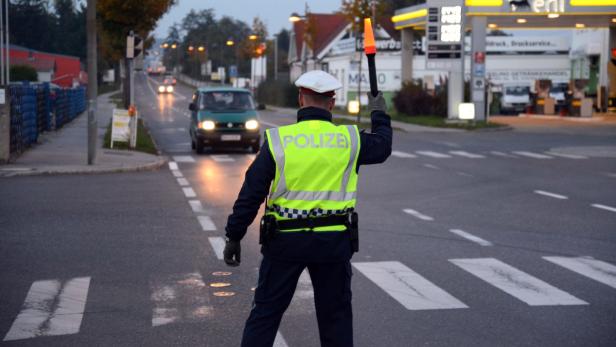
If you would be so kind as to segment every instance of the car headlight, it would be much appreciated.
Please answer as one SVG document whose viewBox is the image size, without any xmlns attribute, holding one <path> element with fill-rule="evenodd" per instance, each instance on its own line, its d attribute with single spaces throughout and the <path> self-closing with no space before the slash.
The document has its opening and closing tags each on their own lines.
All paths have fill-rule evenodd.
<svg viewBox="0 0 616 347">
<path fill-rule="evenodd" d="M 207 120 L 200 123 L 200 128 L 204 130 L 211 130 L 215 129 L 215 124 L 213 121 Z"/>
<path fill-rule="evenodd" d="M 165 87 L 162 85 L 161 84 L 158 88 L 158 90 L 160 93 L 164 93 L 165 91 Z"/>
<path fill-rule="evenodd" d="M 254 120 L 248 120 L 245 124 L 246 129 L 250 130 L 254 130 L 258 128 L 259 126 L 259 125 L 258 121 Z"/>
<path fill-rule="evenodd" d="M 170 85 L 166 87 L 166 91 L 169 93 L 172 93 L 174 90 L 173 86 Z"/>
</svg>

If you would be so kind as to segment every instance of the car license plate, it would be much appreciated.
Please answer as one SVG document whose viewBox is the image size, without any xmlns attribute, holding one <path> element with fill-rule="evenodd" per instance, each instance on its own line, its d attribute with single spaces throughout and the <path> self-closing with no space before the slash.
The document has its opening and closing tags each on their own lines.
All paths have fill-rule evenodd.
<svg viewBox="0 0 616 347">
<path fill-rule="evenodd" d="M 225 135 L 221 135 L 221 140 L 224 141 L 240 141 L 241 139 L 241 135 L 237 134 L 227 134 Z"/>
</svg>

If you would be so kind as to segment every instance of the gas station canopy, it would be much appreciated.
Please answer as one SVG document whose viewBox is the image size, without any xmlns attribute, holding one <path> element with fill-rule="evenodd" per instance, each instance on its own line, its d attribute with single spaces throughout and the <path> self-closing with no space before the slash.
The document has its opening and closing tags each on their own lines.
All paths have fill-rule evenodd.
<svg viewBox="0 0 616 347">
<path fill-rule="evenodd" d="M 466 16 L 480 16 L 488 18 L 488 25 L 489 29 L 506 28 L 529 29 L 568 28 L 591 28 L 616 26 L 616 0 L 465 0 L 465 8 Z M 428 4 L 422 4 L 398 10 L 392 20 L 397 29 L 411 28 L 424 29 L 428 18 Z"/>
</svg>

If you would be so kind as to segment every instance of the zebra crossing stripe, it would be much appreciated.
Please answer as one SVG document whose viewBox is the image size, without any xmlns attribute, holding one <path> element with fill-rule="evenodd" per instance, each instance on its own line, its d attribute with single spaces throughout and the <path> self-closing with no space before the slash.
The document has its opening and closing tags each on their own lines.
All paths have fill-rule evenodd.
<svg viewBox="0 0 616 347">
<path fill-rule="evenodd" d="M 385 261 L 381 262 L 367 262 L 353 263 L 353 266 L 407 309 L 412 310 L 458 309 L 467 307 L 466 305 L 454 297 L 403 264 L 396 261 Z"/>
<path fill-rule="evenodd" d="M 180 186 L 188 186 L 189 184 L 188 180 L 184 178 L 177 178 L 177 181 Z"/>
<path fill-rule="evenodd" d="M 31 286 L 21 310 L 4 339 L 6 341 L 25 339 L 43 336 L 53 336 L 71 334 L 75 334 L 79 332 L 84 312 L 90 281 L 90 277 L 72 278 L 68 281 L 52 280 L 36 281 Z"/>
<path fill-rule="evenodd" d="M 513 153 L 518 155 L 527 157 L 535 159 L 553 159 L 553 157 L 543 154 L 536 153 L 532 152 L 524 151 L 514 151 Z"/>
<path fill-rule="evenodd" d="M 211 157 L 214 161 L 219 162 L 232 162 L 236 160 L 227 155 L 211 155 Z"/>
<path fill-rule="evenodd" d="M 546 152 L 547 156 L 548 155 L 565 158 L 570 159 L 574 159 L 579 160 L 583 159 L 587 159 L 589 158 L 584 156 L 578 155 L 568 154 L 553 152 Z"/>
<path fill-rule="evenodd" d="M 526 303 L 531 306 L 576 305 L 584 305 L 589 304 L 541 280 L 496 259 L 492 258 L 476 258 L 474 259 L 450 259 L 449 261 L 466 271 L 512 296 Z"/>
<path fill-rule="evenodd" d="M 221 237 L 209 237 L 208 239 L 216 255 L 219 260 L 223 260 L 224 259 L 223 255 L 223 251 L 225 246 L 225 242 L 223 238 Z"/>
<path fill-rule="evenodd" d="M 400 151 L 392 151 L 391 154 L 392 156 L 400 158 L 417 158 L 417 156 L 413 154 Z"/>
<path fill-rule="evenodd" d="M 416 153 L 425 156 L 435 158 L 451 158 L 451 156 L 446 154 L 438 153 L 440 152 L 428 151 L 416 151 Z"/>
<path fill-rule="evenodd" d="M 174 177 L 178 178 L 182 178 L 183 176 L 183 174 L 178 170 L 172 170 L 172 173 Z"/>
<path fill-rule="evenodd" d="M 178 166 L 176 162 L 175 162 L 172 161 L 168 163 L 169 169 L 173 171 L 176 170 L 178 170 Z"/>
<path fill-rule="evenodd" d="M 195 159 L 191 156 L 175 156 L 173 157 L 176 162 L 190 163 L 194 163 L 195 161 Z"/>
<path fill-rule="evenodd" d="M 191 208 L 194 213 L 202 213 L 205 211 L 201 202 L 202 201 L 196 200 L 188 200 L 189 204 L 191 207 Z"/>
<path fill-rule="evenodd" d="M 468 158 L 476 159 L 480 159 L 485 158 L 485 156 L 477 154 L 467 152 L 465 151 L 458 150 L 454 151 L 449 151 L 449 153 L 460 156 Z"/>
<path fill-rule="evenodd" d="M 279 330 L 277 332 L 273 346 L 274 347 L 288 347 L 288 345 Z"/>
<path fill-rule="evenodd" d="M 192 198 L 196 197 L 196 193 L 194 191 L 191 187 L 184 187 L 186 188 L 182 188 L 184 195 L 188 198 Z"/>
<path fill-rule="evenodd" d="M 545 256 L 544 259 L 555 264 L 604 284 L 616 289 L 616 266 L 606 262 L 587 257 L 569 257 Z"/>
</svg>

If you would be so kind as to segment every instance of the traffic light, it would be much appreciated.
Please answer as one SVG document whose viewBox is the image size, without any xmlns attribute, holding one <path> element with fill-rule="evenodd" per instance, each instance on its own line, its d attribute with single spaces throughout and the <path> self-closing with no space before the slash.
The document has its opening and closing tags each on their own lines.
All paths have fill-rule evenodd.
<svg viewBox="0 0 616 347">
<path fill-rule="evenodd" d="M 612 64 L 616 65 L 616 48 L 612 48 L 610 51 L 610 59 L 612 63 Z"/>
<path fill-rule="evenodd" d="M 134 35 L 128 35 L 127 38 L 126 53 L 126 57 L 129 58 L 136 58 L 140 56 L 140 55 L 143 51 L 143 39 L 138 36 Z"/>
</svg>

